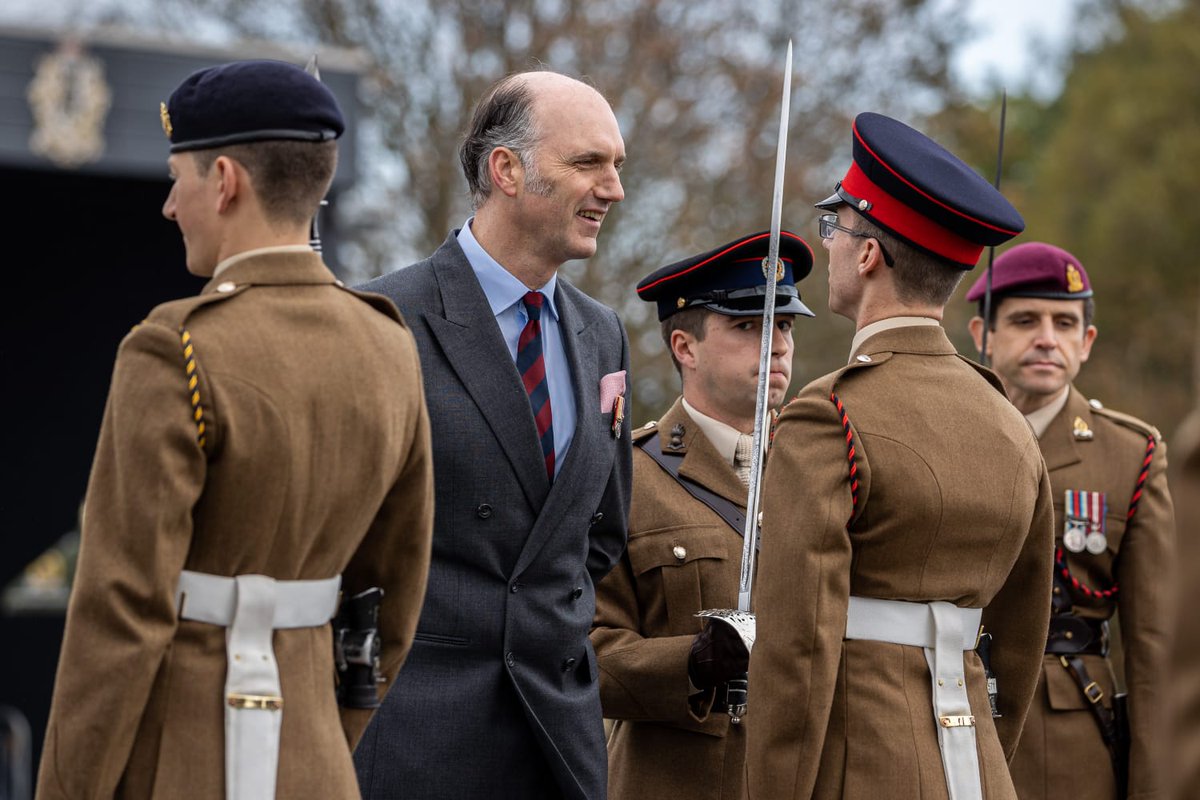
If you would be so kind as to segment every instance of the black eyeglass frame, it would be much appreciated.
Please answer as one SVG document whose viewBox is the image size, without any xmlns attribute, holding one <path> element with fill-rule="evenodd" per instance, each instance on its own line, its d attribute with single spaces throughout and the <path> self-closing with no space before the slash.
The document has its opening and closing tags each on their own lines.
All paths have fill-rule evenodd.
<svg viewBox="0 0 1200 800">
<path fill-rule="evenodd" d="M 857 238 L 874 239 L 879 247 L 884 259 L 885 263 L 889 268 L 894 267 L 894 259 L 882 243 L 877 237 L 837 224 L 837 216 L 834 212 L 818 216 L 818 228 L 819 236 L 823 239 L 832 239 L 834 231 L 840 231 Z"/>
</svg>

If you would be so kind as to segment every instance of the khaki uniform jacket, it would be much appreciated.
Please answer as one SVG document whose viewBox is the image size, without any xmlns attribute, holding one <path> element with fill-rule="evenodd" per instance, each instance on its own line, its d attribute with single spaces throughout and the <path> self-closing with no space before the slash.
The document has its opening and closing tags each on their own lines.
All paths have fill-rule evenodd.
<svg viewBox="0 0 1200 800">
<path fill-rule="evenodd" d="M 1039 439 L 1053 486 L 1056 546 L 1062 548 L 1065 490 L 1105 492 L 1107 549 L 1100 554 L 1063 552 L 1069 572 L 1083 586 L 1099 592 L 1118 586 L 1116 597 L 1092 597 L 1084 590 L 1070 591 L 1075 615 L 1106 621 L 1119 609 L 1131 728 L 1129 798 L 1159 798 L 1166 787 L 1163 778 L 1164 695 L 1170 686 L 1166 675 L 1174 590 L 1169 576 L 1174 558 L 1174 530 L 1172 506 L 1166 475 L 1166 445 L 1153 427 L 1126 415 L 1094 407 L 1072 386 L 1066 403 Z M 1011 771 L 1021 800 L 1072 796 L 1100 800 L 1117 797 L 1109 756 L 1095 718 L 1079 686 L 1054 654 L 1044 656 L 1043 672 Z M 1085 668 L 1105 694 L 1101 702 L 1110 709 L 1114 690 L 1113 670 L 1105 657 L 1084 655 Z M 1151 437 L 1157 443 L 1133 518 L 1126 522 Z M 1075 427 L 1092 434 L 1090 439 L 1075 436 Z"/>
<path fill-rule="evenodd" d="M 1200 789 L 1200 616 L 1193 612 L 1200 597 L 1200 404 L 1174 432 L 1171 484 L 1177 504 L 1176 512 L 1179 573 L 1177 583 L 1177 600 L 1180 611 L 1177 615 L 1173 651 L 1170 700 L 1173 708 L 1172 746 L 1170 750 L 1172 759 L 1173 797 L 1193 800 Z"/>
<path fill-rule="evenodd" d="M 121 342 L 86 497 L 81 547 L 39 777 L 39 798 L 224 798 L 224 736 L 225 628 L 177 618 L 174 588 L 183 569 L 225 576 L 256 573 L 282 580 L 342 577 L 344 594 L 379 585 L 386 592 L 380 614 L 384 675 L 394 679 L 411 643 L 425 586 L 432 529 L 432 465 L 420 370 L 412 337 L 388 300 L 342 289 L 316 253 L 249 256 L 209 282 L 200 296 L 160 305 Z M 284 701 L 277 792 L 286 798 L 346 798 L 359 796 L 349 749 L 370 715 L 347 716 L 344 734 L 335 700 L 331 627 L 278 630 L 273 637 Z M 189 332 L 198 380 L 189 390 L 181 332 Z"/>
<path fill-rule="evenodd" d="M 706 608 L 736 608 L 743 540 L 723 518 L 688 492 L 640 448 L 635 446 L 628 549 L 619 564 L 597 588 L 597 610 L 591 637 L 599 661 L 601 702 L 605 716 L 617 720 L 609 740 L 609 800 L 634 800 L 638 798 L 738 800 L 743 796 L 744 729 L 730 724 L 727 713 L 709 714 L 715 693 L 711 689 L 700 702 L 689 705 L 688 657 L 693 639 L 702 629 L 702 620 L 693 615 Z M 679 474 L 745 509 L 747 490 L 678 400 L 661 420 L 633 431 L 636 442 L 658 431 L 663 451 L 683 454 Z M 668 449 L 676 426 L 682 427 L 681 448 Z"/>
<path fill-rule="evenodd" d="M 1048 478 L 1034 435 L 989 371 L 958 356 L 941 327 L 925 326 L 886 330 L 864 341 L 850 365 L 810 384 L 782 411 L 765 480 L 763 538 L 754 595 L 759 627 L 750 667 L 752 707 L 748 717 L 748 793 L 751 798 L 944 798 L 948 795 L 931 701 L 931 676 L 921 647 L 844 639 L 849 595 L 920 602 L 940 600 L 984 610 L 983 625 L 995 635 L 991 664 L 999 682 L 1001 720 L 990 717 L 983 667 L 974 652 L 965 653 L 967 688 L 973 710 L 984 798 L 1015 798 L 1005 759 L 1014 749 L 1035 687 L 1048 624 L 1053 511 Z"/>
</svg>

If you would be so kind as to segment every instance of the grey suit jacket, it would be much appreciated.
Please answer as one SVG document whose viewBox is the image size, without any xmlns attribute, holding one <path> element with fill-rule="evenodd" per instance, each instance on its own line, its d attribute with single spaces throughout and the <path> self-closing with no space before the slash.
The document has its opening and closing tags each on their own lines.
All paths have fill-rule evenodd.
<svg viewBox="0 0 1200 800">
<path fill-rule="evenodd" d="M 615 565 L 625 547 L 631 476 L 631 449 L 628 417 L 619 439 L 611 436 L 612 413 L 599 407 L 600 377 L 628 367 L 628 343 L 618 316 L 559 277 L 555 296 L 578 410 L 575 434 L 554 484 L 547 479 L 529 400 L 484 294 L 454 234 L 428 259 L 370 282 L 363 289 L 384 294 L 397 304 L 416 338 L 421 359 L 434 451 L 436 506 L 432 564 L 424 607 L 410 656 L 354 755 L 364 798 L 444 798 L 556 796 L 602 800 L 606 793 L 606 760 L 594 652 L 588 638 L 595 603 L 594 585 Z"/>
</svg>

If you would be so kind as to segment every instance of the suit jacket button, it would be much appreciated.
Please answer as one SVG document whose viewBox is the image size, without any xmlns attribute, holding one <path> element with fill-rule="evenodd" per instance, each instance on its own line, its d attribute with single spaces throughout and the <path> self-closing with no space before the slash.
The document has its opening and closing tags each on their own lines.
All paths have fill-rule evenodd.
<svg viewBox="0 0 1200 800">
<path fill-rule="evenodd" d="M 683 546 L 677 545 L 673 548 L 673 554 L 677 560 L 682 561 L 686 559 L 687 555 L 687 550 Z"/>
<path fill-rule="evenodd" d="M 505 654 L 505 662 L 510 668 L 515 666 L 516 661 L 514 653 L 510 651 Z"/>
<path fill-rule="evenodd" d="M 562 671 L 567 672 L 574 668 L 577 662 L 575 658 L 571 657 L 566 659 L 562 663 Z"/>
<path fill-rule="evenodd" d="M 485 503 L 479 505 L 476 509 L 477 516 L 482 519 L 488 519 L 492 514 L 492 508 L 489 504 Z"/>
<path fill-rule="evenodd" d="M 575 587 L 571 594 L 571 599 L 576 601 L 580 599 L 583 595 L 583 591 L 582 587 Z"/>
<path fill-rule="evenodd" d="M 522 588 L 523 584 L 517 582 L 513 582 L 510 587 L 510 591 L 515 594 Z"/>
<path fill-rule="evenodd" d="M 593 515 L 590 522 L 590 525 L 594 525 L 598 523 L 603 519 L 604 515 L 602 512 L 598 512 Z"/>
</svg>

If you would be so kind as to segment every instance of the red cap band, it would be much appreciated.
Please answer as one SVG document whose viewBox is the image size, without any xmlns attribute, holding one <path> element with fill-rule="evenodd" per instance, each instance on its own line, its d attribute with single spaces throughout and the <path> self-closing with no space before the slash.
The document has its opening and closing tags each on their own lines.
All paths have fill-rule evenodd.
<svg viewBox="0 0 1200 800">
<path fill-rule="evenodd" d="M 970 241 L 954 233 L 891 196 L 875 183 L 861 170 L 856 161 L 852 163 L 841 183 L 851 195 L 868 200 L 872 205 L 866 216 L 877 221 L 900 236 L 953 262 L 972 267 L 977 263 L 984 249 L 982 245 Z"/>
</svg>

